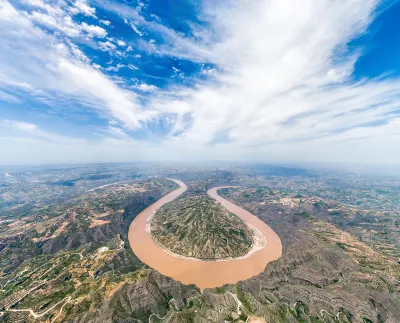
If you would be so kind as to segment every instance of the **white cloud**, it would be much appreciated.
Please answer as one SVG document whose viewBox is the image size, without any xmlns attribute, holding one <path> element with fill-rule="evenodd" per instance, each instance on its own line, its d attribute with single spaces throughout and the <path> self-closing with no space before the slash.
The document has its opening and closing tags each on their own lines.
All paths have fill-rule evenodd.
<svg viewBox="0 0 400 323">
<path fill-rule="evenodd" d="M 40 132 L 38 128 L 35 124 L 28 123 L 14 120 L 1 120 L 0 123 L 3 127 L 6 127 L 14 129 L 19 131 L 26 132 L 31 134 Z"/>
<path fill-rule="evenodd" d="M 113 43 L 109 41 L 104 41 L 106 42 L 99 42 L 99 46 L 101 50 L 106 51 L 112 51 L 116 50 L 117 47 Z"/>
<path fill-rule="evenodd" d="M 85 31 L 86 31 L 89 36 L 94 37 L 98 37 L 102 38 L 106 36 L 107 35 L 107 31 L 103 28 L 98 26 L 92 25 L 88 25 L 88 24 L 84 22 L 81 24 L 81 28 Z"/>
<path fill-rule="evenodd" d="M 22 92 L 44 100 L 65 99 L 87 108 L 93 109 L 103 116 L 116 119 L 129 128 L 141 127 L 141 123 L 156 116 L 156 112 L 150 109 L 143 111 L 137 102 L 135 93 L 123 89 L 90 64 L 81 51 L 69 41 L 64 43 L 53 36 L 48 34 L 33 24 L 29 17 L 19 12 L 10 4 L 6 1 L 0 0 L 0 29 L 4 31 L 0 43 L 0 59 L 1 63 L 0 88 L 7 89 L 11 95 L 18 95 Z"/>
<path fill-rule="evenodd" d="M 118 64 L 115 66 L 110 66 L 105 69 L 105 70 L 109 71 L 113 71 L 116 72 L 120 70 L 122 68 L 126 66 L 123 64 Z"/>
<path fill-rule="evenodd" d="M 136 8 L 138 11 L 139 13 L 143 8 L 147 7 L 142 1 L 138 1 L 137 4 Z"/>
<path fill-rule="evenodd" d="M 202 65 L 201 73 L 205 75 L 212 75 L 216 73 L 216 72 L 215 68 L 207 67 L 206 68 L 203 66 Z"/>
<path fill-rule="evenodd" d="M 67 43 L 73 56 L 74 56 L 81 61 L 86 63 L 90 63 L 90 59 L 82 52 L 78 46 L 69 41 L 65 42 Z M 62 47 L 62 44 L 59 44 L 59 46 L 61 45 Z"/>
<path fill-rule="evenodd" d="M 172 69 L 175 75 L 176 75 L 183 79 L 185 76 L 183 72 L 179 69 L 173 66 Z"/>
<path fill-rule="evenodd" d="M 100 20 L 100 23 L 105 24 L 103 25 L 109 26 L 111 22 L 107 20 Z"/>
<path fill-rule="evenodd" d="M 45 156 L 45 162 L 55 164 L 60 163 L 64 164 L 69 163 L 85 162 L 89 163 L 94 161 L 107 162 L 115 162 L 137 160 L 146 160 L 148 156 L 153 159 L 157 158 L 159 151 L 156 145 L 149 143 L 137 141 L 133 139 L 121 128 L 116 123 L 112 123 L 98 135 L 100 140 L 94 142 L 88 140 L 60 135 L 53 132 L 43 130 L 36 125 L 15 120 L 0 120 L 0 146 L 3 151 L 7 151 L 7 154 L 0 154 L 0 165 L 23 164 L 43 164 Z M 6 127 L 8 131 L 8 135 L 2 132 Z M 136 152 L 141 151 L 142 155 Z"/>
<path fill-rule="evenodd" d="M 47 3 L 46 3 L 42 0 L 23 0 L 22 3 L 31 7 L 39 8 L 47 12 L 48 14 L 53 15 L 61 16 L 65 14 L 64 13 L 63 9 L 56 5 L 53 6 Z"/>
<path fill-rule="evenodd" d="M 176 31 L 163 25 L 155 20 L 149 21 L 144 18 L 137 9 L 114 1 L 97 0 L 97 4 L 106 10 L 114 12 L 124 19 L 124 22 L 128 24 L 133 23 L 134 27 L 130 27 L 137 29 L 138 33 L 141 37 L 144 33 L 143 30 L 149 30 L 154 33 L 156 33 L 166 41 L 157 47 L 153 44 L 146 41 L 139 42 L 142 49 L 150 53 L 160 55 L 170 55 L 185 59 L 192 60 L 198 62 L 209 62 L 219 59 L 210 49 L 211 42 L 208 33 L 203 34 L 200 41 L 196 41 L 192 38 L 188 38 Z M 154 14 L 152 18 L 156 17 Z"/>
<path fill-rule="evenodd" d="M 132 64 L 128 64 L 127 67 L 132 70 L 138 70 L 138 67 L 137 67 Z"/>
<path fill-rule="evenodd" d="M 134 128 L 140 127 L 140 121 L 147 121 L 155 115 L 155 111 L 141 111 L 136 101 L 136 96 L 132 93 L 121 89 L 99 72 L 88 66 L 74 63 L 68 60 L 64 59 L 56 67 L 63 75 L 65 83 L 69 84 L 68 92 L 90 100 L 90 105 L 96 108 L 96 100 L 100 109 L 108 114 L 112 117 L 121 120 L 127 127 Z M 102 107 L 106 108 L 106 110 L 100 108 Z"/>
<path fill-rule="evenodd" d="M 203 31 L 196 31 L 196 38 L 189 38 L 154 21 L 147 21 L 133 8 L 112 2 L 99 2 L 105 9 L 114 11 L 138 29 L 139 35 L 149 31 L 157 34 L 157 46 L 142 38 L 138 39 L 138 48 L 157 55 L 167 55 L 210 64 L 199 72 L 212 76 L 187 89 L 184 84 L 151 94 L 147 106 L 140 105 L 135 93 L 120 88 L 116 83 L 124 80 L 109 79 L 87 62 L 67 44 L 62 48 L 54 49 L 55 39 L 38 28 L 38 24 L 49 26 L 73 37 L 76 32 L 80 35 L 81 27 L 61 13 L 43 14 L 53 10 L 40 1 L 35 5 L 43 11 L 23 16 L 4 0 L 0 0 L 2 11 L 0 18 L 2 30 L 8 31 L 0 45 L 0 58 L 4 66 L 4 77 L 0 77 L 3 87 L 13 84 L 26 84 L 71 97 L 105 115 L 120 122 L 123 127 L 140 127 L 142 122 L 168 118 L 174 127 L 168 138 L 157 147 L 160 155 L 189 156 L 193 158 L 249 159 L 283 161 L 345 161 L 400 162 L 400 152 L 394 148 L 399 141 L 400 78 L 363 80 L 356 83 L 351 77 L 359 53 L 347 53 L 347 43 L 364 32 L 372 20 L 378 0 L 312 0 L 294 1 L 270 0 L 226 2 L 204 1 L 204 12 L 198 14 L 210 25 Z M 118 51 L 114 41 L 98 42 L 100 49 L 113 53 Z M 142 91 L 156 90 L 152 86 L 138 80 L 135 87 Z M 186 81 L 185 76 L 179 68 L 173 67 L 174 74 Z M 106 141 L 121 147 L 132 147 L 123 141 Z M 228 140 L 224 143 L 212 144 L 222 137 Z M 136 66 L 125 64 L 132 70 Z"/>
<path fill-rule="evenodd" d="M 117 40 L 117 43 L 118 45 L 123 47 L 127 45 L 126 44 L 125 42 L 121 40 Z"/>
<path fill-rule="evenodd" d="M 97 18 L 95 14 L 96 10 L 95 8 L 89 6 L 86 1 L 82 0 L 77 0 L 79 1 L 75 1 L 72 8 L 70 8 L 70 12 L 73 14 L 76 14 L 81 13 L 86 16 L 91 16 L 89 17 Z"/>
<path fill-rule="evenodd" d="M 146 83 L 142 83 L 140 84 L 136 84 L 132 87 L 138 89 L 141 91 L 146 92 L 152 92 L 158 89 L 158 87 L 154 85 L 144 84 Z"/>
<path fill-rule="evenodd" d="M 53 16 L 42 12 L 34 11 L 30 15 L 26 15 L 30 18 L 29 19 L 38 24 L 58 31 L 62 32 L 68 36 L 73 37 L 78 37 L 81 33 L 81 27 L 74 22 L 70 16 Z"/>
<path fill-rule="evenodd" d="M 24 0 L 23 2 L 27 5 L 36 9 L 29 13 L 25 12 L 26 16 L 35 23 L 65 34 L 70 37 L 74 37 L 83 36 L 82 32 L 91 37 L 104 37 L 107 35 L 107 31 L 103 28 L 95 25 L 90 25 L 85 22 L 79 24 L 73 21 L 72 17 L 68 13 L 68 12 L 72 14 L 82 13 L 87 16 L 95 17 L 95 9 L 88 6 L 85 1 L 77 1 L 74 3 L 74 7 L 67 7 L 64 2 L 56 3 L 53 6 L 40 0 Z"/>
<path fill-rule="evenodd" d="M 130 27 L 135 31 L 135 34 L 136 32 L 139 36 L 143 36 L 144 34 L 145 33 L 141 32 L 135 24 L 131 22 L 129 22 Z M 126 23 L 128 23 L 127 21 Z"/>
<path fill-rule="evenodd" d="M 243 1 L 232 7 L 221 5 L 213 10 L 210 30 L 217 31 L 216 41 L 203 52 L 213 52 L 217 58 L 212 60 L 219 70 L 206 70 L 215 76 L 210 83 L 200 83 L 189 92 L 185 89 L 174 93 L 173 98 L 154 99 L 153 106 L 163 106 L 166 111 L 175 111 L 177 122 L 170 140 L 186 147 L 198 145 L 199 150 L 221 136 L 228 139 L 227 143 L 217 145 L 219 150 L 223 147 L 238 157 L 265 159 L 279 159 L 275 154 L 283 160 L 326 160 L 349 159 L 354 160 L 358 157 L 348 153 L 353 143 L 343 141 L 357 139 L 361 156 L 377 161 L 377 156 L 373 151 L 382 151 L 382 144 L 390 151 L 396 136 L 400 135 L 395 130 L 394 121 L 384 124 L 387 117 L 395 120 L 400 98 L 400 79 L 352 81 L 350 77 L 357 59 L 357 54 L 344 55 L 338 60 L 337 52 L 346 53 L 346 43 L 366 30 L 378 1 L 353 0 L 345 2 L 308 0 L 297 3 L 274 0 L 253 2 Z M 174 73 L 178 76 L 181 71 L 174 66 Z M 214 156 L 217 152 L 210 148 L 209 155 Z M 386 155 L 394 156 L 392 151 Z M 399 152 L 396 160 L 400 160 Z M 332 145 L 331 151 L 327 145 Z"/>
</svg>

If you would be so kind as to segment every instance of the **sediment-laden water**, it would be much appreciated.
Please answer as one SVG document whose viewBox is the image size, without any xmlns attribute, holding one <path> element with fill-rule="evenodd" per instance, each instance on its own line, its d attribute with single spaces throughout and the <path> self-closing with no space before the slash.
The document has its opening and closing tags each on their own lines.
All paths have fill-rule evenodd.
<svg viewBox="0 0 400 323">
<path fill-rule="evenodd" d="M 181 257 L 177 257 L 170 253 L 166 252 L 157 245 L 146 228 L 147 223 L 156 210 L 165 204 L 172 201 L 186 191 L 187 187 L 183 182 L 175 179 L 171 179 L 180 186 L 180 188 L 168 194 L 157 201 L 141 212 L 130 225 L 128 236 L 131 248 L 136 255 L 142 262 L 155 269 L 164 275 L 172 278 L 184 284 L 194 284 L 201 289 L 221 286 L 228 283 L 233 283 L 250 278 L 262 272 L 268 263 L 277 259 L 282 256 L 282 245 L 279 237 L 269 226 L 249 212 L 230 202 L 218 195 L 217 190 L 228 187 L 229 186 L 215 187 L 206 192 L 219 202 L 231 212 L 235 214 L 241 218 L 252 227 L 256 227 L 266 238 L 266 242 L 258 250 L 254 250 L 246 256 L 230 260 L 218 261 L 201 261 L 190 258 L 186 259 Z"/>
</svg>

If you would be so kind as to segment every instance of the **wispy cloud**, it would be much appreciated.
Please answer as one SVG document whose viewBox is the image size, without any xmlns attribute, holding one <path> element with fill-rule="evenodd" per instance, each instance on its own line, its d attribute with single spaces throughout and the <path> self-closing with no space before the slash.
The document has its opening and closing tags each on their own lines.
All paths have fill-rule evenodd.
<svg viewBox="0 0 400 323">
<path fill-rule="evenodd" d="M 78 0 L 73 3 L 73 7 L 70 8 L 70 12 L 74 14 L 81 13 L 87 16 L 90 16 L 94 18 L 97 18 L 95 14 L 96 10 L 95 8 L 89 6 L 87 2 L 84 0 Z"/>
<path fill-rule="evenodd" d="M 87 23 L 83 22 L 80 26 L 80 28 L 86 32 L 89 36 L 94 37 L 104 37 L 107 35 L 107 31 L 103 28 L 99 26 L 93 25 L 88 25 Z"/>
<path fill-rule="evenodd" d="M 57 31 L 64 33 L 68 36 L 73 37 L 85 36 L 96 37 L 105 37 L 107 34 L 106 30 L 100 26 L 88 24 L 84 22 L 80 24 L 74 21 L 71 16 L 80 13 L 90 17 L 97 18 L 95 15 L 95 8 L 90 7 L 85 1 L 77 1 L 73 3 L 71 7 L 68 7 L 65 2 L 48 4 L 41 0 L 24 0 L 23 3 L 33 10 L 24 13 L 30 20 L 38 24 Z"/>
<path fill-rule="evenodd" d="M 135 8 L 113 1 L 75 2 L 67 7 L 52 6 L 39 0 L 25 0 L 33 10 L 23 12 L 16 10 L 8 1 L 0 0 L 0 25 L 3 37 L 0 43 L 2 68 L 0 76 L 0 86 L 11 101 L 22 91 L 34 96 L 36 91 L 69 99 L 97 113 L 110 121 L 117 120 L 120 126 L 111 125 L 107 130 L 111 137 L 102 142 L 106 148 L 112 143 L 119 147 L 117 155 L 122 156 L 123 147 L 145 148 L 128 140 L 130 130 L 168 122 L 169 133 L 156 148 L 161 156 L 188 155 L 192 157 L 289 160 L 368 160 L 372 161 L 400 159 L 400 152 L 392 149 L 400 137 L 399 117 L 400 81 L 399 77 L 356 80 L 352 77 L 356 63 L 362 51 L 349 49 L 349 42 L 365 33 L 380 2 L 376 0 L 350 0 L 346 1 L 320 0 L 289 1 L 273 0 L 216 2 L 211 0 L 204 0 L 197 13 L 203 20 L 206 28 L 193 27 L 191 37 L 162 24 L 154 15 L 151 21 L 144 18 L 145 7 Z M 87 22 L 74 20 L 77 15 L 96 19 L 100 11 L 93 7 L 99 7 L 114 14 L 133 28 L 131 39 L 105 37 L 109 30 L 107 20 L 98 21 L 102 26 L 92 25 Z M 139 80 L 139 61 L 149 61 L 157 57 L 166 58 L 171 82 L 166 87 L 150 85 L 148 79 Z M 100 53 L 113 56 L 113 65 L 99 65 L 93 56 L 84 53 L 73 40 L 81 38 L 90 43 Z M 198 78 L 186 74 L 184 67 L 188 60 L 197 65 L 199 72 Z M 115 75 L 114 80 L 103 74 L 107 69 L 114 72 L 135 73 L 135 76 Z M 121 55 L 116 54 L 121 49 L 128 61 L 120 62 Z M 54 31 L 65 35 L 68 39 L 55 35 Z M 149 42 L 155 33 L 157 42 Z"/>
<path fill-rule="evenodd" d="M 218 42 L 211 44 L 212 51 L 219 59 L 219 73 L 214 73 L 215 79 L 211 84 L 202 84 L 188 96 L 175 103 L 190 109 L 193 116 L 191 127 L 183 132 L 177 128 L 182 141 L 205 143 L 213 141 L 222 132 L 229 138 L 231 146 L 267 145 L 273 142 L 287 143 L 311 140 L 321 137 L 335 137 L 340 132 L 345 132 L 381 118 L 397 109 L 400 98 L 400 79 L 352 81 L 351 76 L 357 57 L 356 53 L 348 53 L 346 47 L 349 41 L 363 33 L 373 17 L 377 1 L 349 1 L 345 3 L 332 1 L 316 1 L 308 0 L 289 5 L 283 1 L 238 2 L 234 7 L 221 7 L 214 11 L 211 29 L 218 31 Z M 379 124 L 382 129 L 387 128 L 390 124 Z"/>
<path fill-rule="evenodd" d="M 114 1 L 110 1 L 96 0 L 95 3 L 104 9 L 118 14 L 138 35 L 143 36 L 144 32 L 140 28 L 156 33 L 165 40 L 165 42 L 156 46 L 153 44 L 143 40 L 138 42 L 142 49 L 151 53 L 158 55 L 169 55 L 198 62 L 209 62 L 217 59 L 209 46 L 211 44 L 205 35 L 202 39 L 194 40 L 172 29 L 167 27 L 155 20 L 147 20 L 140 14 L 140 10 Z"/>
<path fill-rule="evenodd" d="M 79 143 L 84 143 L 86 140 L 61 135 L 56 133 L 43 130 L 35 124 L 16 120 L 10 120 L 6 119 L 4 120 L 0 120 L 1 131 L 0 132 L 0 138 L 7 139 L 15 138 L 13 140 L 25 142 L 33 142 L 31 141 L 43 142 L 62 145 L 67 145 Z"/>
<path fill-rule="evenodd" d="M 0 165 L 9 164 L 26 164 L 27 160 L 31 164 L 43 164 L 43 156 L 46 156 L 46 163 L 60 163 L 93 162 L 94 159 L 103 162 L 115 162 L 137 160 L 146 160 L 148 156 L 152 159 L 157 158 L 159 151 L 156 145 L 146 142 L 140 142 L 133 139 L 128 135 L 120 127 L 114 126 L 110 126 L 102 131 L 97 141 L 63 136 L 56 133 L 43 130 L 35 124 L 12 120 L 0 120 L 0 146 L 2 151 L 7 151 L 7 155 L 3 154 L 0 155 Z M 137 153 L 140 150 L 141 154 Z"/>
<path fill-rule="evenodd" d="M 136 84 L 132 87 L 138 89 L 144 92 L 152 92 L 158 89 L 157 86 L 152 85 L 150 84 L 151 85 L 144 83 L 140 83 L 142 84 Z"/>
<path fill-rule="evenodd" d="M 32 95 L 38 92 L 51 93 L 73 100 L 87 108 L 94 109 L 106 117 L 118 119 L 128 127 L 141 127 L 141 121 L 148 121 L 155 113 L 151 111 L 143 111 L 137 103 L 135 93 L 120 88 L 112 81 L 90 64 L 89 59 L 71 42 L 61 40 L 36 27 L 30 18 L 19 12 L 7 1 L 0 0 L 0 25 L 3 37 L 0 43 L 0 55 L 2 66 L 0 81 L 0 87 L 7 88 L 11 91 L 15 88 L 15 84 L 27 84 L 24 88 L 19 87 L 19 90 L 24 90 Z"/>
<path fill-rule="evenodd" d="M 124 22 L 130 26 L 135 32 L 137 34 L 140 36 L 142 36 L 145 34 L 138 29 L 138 28 L 133 22 L 129 21 L 127 20 L 129 19 L 124 18 Z"/>
</svg>

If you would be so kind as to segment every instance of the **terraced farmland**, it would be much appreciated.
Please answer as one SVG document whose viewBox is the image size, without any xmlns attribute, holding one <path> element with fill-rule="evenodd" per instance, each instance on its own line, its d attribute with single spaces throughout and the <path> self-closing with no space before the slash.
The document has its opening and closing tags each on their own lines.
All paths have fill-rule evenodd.
<svg viewBox="0 0 400 323">
<path fill-rule="evenodd" d="M 181 198 L 170 203 L 158 210 L 152 219 L 150 224 L 151 234 L 154 240 L 162 247 L 167 250 L 182 256 L 195 258 L 205 260 L 215 260 L 241 256 L 246 254 L 250 249 L 252 245 L 252 232 L 244 222 L 237 216 L 229 212 L 222 206 L 211 198 L 205 195 L 200 195 Z"/>
</svg>

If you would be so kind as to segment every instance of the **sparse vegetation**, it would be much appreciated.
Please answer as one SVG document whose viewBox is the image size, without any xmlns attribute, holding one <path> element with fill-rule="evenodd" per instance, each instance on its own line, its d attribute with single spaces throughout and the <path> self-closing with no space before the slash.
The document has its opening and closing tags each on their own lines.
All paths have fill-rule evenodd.
<svg viewBox="0 0 400 323">
<path fill-rule="evenodd" d="M 314 323 L 331 322 L 398 322 L 400 315 L 398 280 L 400 276 L 399 203 L 398 180 L 362 181 L 359 177 L 334 179 L 323 177 L 309 177 L 305 174 L 287 175 L 283 171 L 266 173 L 264 168 L 236 170 L 202 170 L 175 169 L 156 173 L 161 177 L 181 177 L 189 187 L 186 201 L 205 193 L 208 188 L 220 185 L 233 185 L 241 187 L 220 190 L 219 194 L 248 210 L 270 225 L 279 235 L 284 246 L 284 253 L 281 259 L 268 265 L 261 275 L 242 282 L 200 292 L 195 286 L 186 286 L 163 276 L 145 265 L 132 253 L 126 235 L 129 224 L 138 213 L 161 196 L 176 187 L 172 182 L 155 178 L 109 186 L 87 192 L 93 188 L 105 185 L 116 179 L 121 180 L 132 179 L 133 173 L 123 175 L 120 167 L 97 175 L 87 168 L 58 171 L 36 172 L 7 177 L 0 187 L 0 322 L 89 322 L 104 323 L 140 320 L 144 322 L 221 322 L 225 319 L 235 322 L 310 322 Z M 187 227 L 204 225 L 210 237 L 235 236 L 238 244 L 246 240 L 246 230 L 219 217 L 202 220 L 201 206 L 186 207 L 186 214 L 181 213 L 176 222 L 167 221 L 164 230 L 175 230 L 177 243 L 185 242 L 195 234 L 194 230 L 181 230 L 180 226 Z M 89 226 L 96 220 L 110 221 L 93 227 Z M 72 186 L 55 185 L 50 183 L 74 182 Z M 44 315 L 35 319 L 29 309 L 36 315 Z M 171 203 L 171 213 L 175 206 Z M 221 226 L 230 230 L 220 230 Z"/>
<path fill-rule="evenodd" d="M 170 203 L 158 210 L 151 221 L 151 233 L 154 239 L 160 244 L 169 250 L 180 255 L 202 259 L 221 259 L 231 257 L 237 257 L 245 254 L 249 251 L 252 244 L 252 232 L 242 220 L 237 216 L 229 212 L 218 203 L 211 198 L 203 194 L 199 195 L 184 197 Z"/>
</svg>

